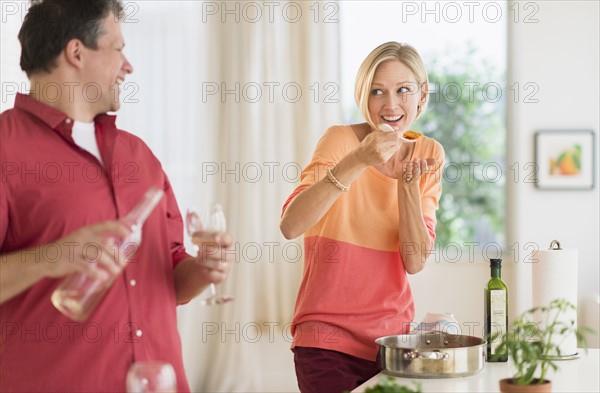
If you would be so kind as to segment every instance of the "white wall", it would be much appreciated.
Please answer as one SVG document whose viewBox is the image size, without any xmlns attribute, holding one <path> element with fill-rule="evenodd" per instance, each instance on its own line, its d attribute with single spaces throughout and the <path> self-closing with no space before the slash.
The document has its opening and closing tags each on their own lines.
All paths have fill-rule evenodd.
<svg viewBox="0 0 600 393">
<path fill-rule="evenodd" d="M 579 323 L 588 325 L 600 333 L 598 317 L 598 301 L 600 273 L 599 232 L 598 138 L 599 124 L 599 2 L 593 1 L 537 1 L 536 23 L 509 22 L 508 59 L 508 86 L 533 82 L 540 86 L 536 96 L 538 103 L 524 103 L 522 93 L 518 103 L 508 100 L 507 134 L 508 167 L 515 163 L 523 170 L 525 164 L 534 160 L 534 132 L 541 129 L 592 129 L 596 136 L 596 161 L 595 188 L 591 191 L 539 191 L 532 184 L 524 182 L 522 170 L 519 178 L 509 176 L 507 206 L 508 244 L 534 242 L 545 249 L 554 238 L 560 240 L 563 248 L 577 248 L 579 253 L 579 278 L 578 283 L 579 305 Z M 513 270 L 517 296 L 513 296 L 513 312 L 520 312 L 531 306 L 531 265 L 523 264 L 522 257 Z M 594 345 L 598 347 L 598 336 L 594 337 Z"/>
<path fill-rule="evenodd" d="M 1 96 L 0 101 L 0 113 L 13 107 L 15 99 L 16 92 L 27 92 L 29 88 L 29 83 L 25 73 L 21 69 L 19 64 L 21 49 L 17 36 L 27 11 L 27 3 L 23 1 L 15 1 L 11 2 L 1 2 L 0 7 L 0 49 L 1 47 L 0 66 Z"/>
</svg>

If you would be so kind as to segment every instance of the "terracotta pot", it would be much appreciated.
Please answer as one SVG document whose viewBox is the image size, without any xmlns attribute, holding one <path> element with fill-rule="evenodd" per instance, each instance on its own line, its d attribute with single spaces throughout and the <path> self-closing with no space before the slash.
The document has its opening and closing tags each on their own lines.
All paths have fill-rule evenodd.
<svg viewBox="0 0 600 393">
<path fill-rule="evenodd" d="M 540 384 L 538 383 L 538 379 L 534 379 L 532 384 L 528 385 L 522 385 L 514 384 L 512 378 L 507 378 L 499 381 L 500 391 L 504 393 L 552 393 L 552 384 L 550 380 L 545 380 Z"/>
</svg>

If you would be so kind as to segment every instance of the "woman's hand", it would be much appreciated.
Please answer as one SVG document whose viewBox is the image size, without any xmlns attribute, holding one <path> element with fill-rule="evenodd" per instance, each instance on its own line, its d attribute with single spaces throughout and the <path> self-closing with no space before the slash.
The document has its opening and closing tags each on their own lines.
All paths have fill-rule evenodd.
<svg viewBox="0 0 600 393">
<path fill-rule="evenodd" d="M 421 178 L 423 174 L 427 172 L 429 167 L 431 167 L 435 164 L 435 160 L 431 158 L 424 159 L 422 158 L 416 158 L 411 161 L 407 161 L 398 163 L 395 168 L 395 174 L 397 179 L 403 184 L 408 185 L 414 183 L 420 183 Z"/>
<path fill-rule="evenodd" d="M 402 144 L 399 139 L 401 133 L 397 132 L 390 132 L 388 133 L 375 130 L 366 135 L 360 144 L 356 149 L 354 153 L 358 160 L 368 166 L 375 166 L 383 164 L 389 161 L 400 148 Z"/>
<path fill-rule="evenodd" d="M 401 178 L 401 173 L 400 176 L 397 174 L 400 168 L 407 163 L 412 155 L 416 144 L 409 142 L 403 142 L 400 140 L 398 140 L 398 146 L 396 150 L 392 155 L 387 161 L 377 165 L 374 165 L 378 171 L 387 176 L 391 178 L 397 179 Z M 393 133 L 399 136 L 399 133 Z"/>
</svg>

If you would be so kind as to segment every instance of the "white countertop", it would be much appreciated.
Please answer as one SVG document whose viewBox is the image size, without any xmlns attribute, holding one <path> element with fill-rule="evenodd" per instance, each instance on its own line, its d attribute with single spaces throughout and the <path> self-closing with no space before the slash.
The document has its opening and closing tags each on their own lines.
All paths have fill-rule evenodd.
<svg viewBox="0 0 600 393">
<path fill-rule="evenodd" d="M 579 359 L 556 362 L 560 370 L 554 372 L 550 370 L 548 378 L 552 380 L 554 393 L 565 392 L 600 392 L 600 349 L 588 349 L 587 355 L 584 351 Z M 402 385 L 413 386 L 413 381 L 420 382 L 423 392 L 499 392 L 499 380 L 510 376 L 510 363 L 485 363 L 484 368 L 481 372 L 473 376 L 458 378 L 428 379 L 416 379 L 395 377 L 398 383 Z M 352 392 L 362 392 L 368 387 L 376 385 L 380 378 L 387 375 L 381 372 L 357 388 Z"/>
</svg>

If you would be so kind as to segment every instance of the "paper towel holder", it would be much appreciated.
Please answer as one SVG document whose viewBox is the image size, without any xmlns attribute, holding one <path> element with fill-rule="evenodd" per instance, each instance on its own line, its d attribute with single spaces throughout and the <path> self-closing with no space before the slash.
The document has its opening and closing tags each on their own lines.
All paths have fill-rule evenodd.
<svg viewBox="0 0 600 393">
<path fill-rule="evenodd" d="M 550 245 L 550 250 L 562 250 L 561 245 L 560 247 L 560 242 L 557 240 L 553 240 Z"/>
</svg>

